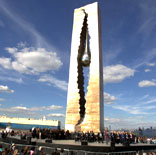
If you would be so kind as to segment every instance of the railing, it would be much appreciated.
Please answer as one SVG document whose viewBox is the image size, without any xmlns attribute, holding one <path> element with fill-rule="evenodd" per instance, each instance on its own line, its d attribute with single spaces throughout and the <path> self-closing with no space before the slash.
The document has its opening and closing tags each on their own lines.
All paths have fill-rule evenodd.
<svg viewBox="0 0 156 155">
<path fill-rule="evenodd" d="M 74 150 L 64 149 L 63 151 L 63 155 L 156 155 L 156 149 L 150 150 L 141 150 L 137 152 L 136 151 L 132 151 L 116 152 L 110 152 L 106 153 L 102 152 L 93 152 L 81 150 Z M 51 155 L 54 151 L 55 153 L 56 148 L 53 147 L 41 146 L 42 147 L 42 151 L 46 153 L 46 155 Z M 19 151 L 19 153 L 21 149 L 27 146 L 28 148 L 29 146 L 29 150 L 33 147 L 34 147 L 36 151 L 39 147 L 39 146 L 30 145 L 16 144 L 15 143 L 16 149 L 20 150 Z M 1 142 L 0 140 L 0 144 L 1 144 L 3 148 L 10 148 L 11 144 L 9 143 Z M 57 151 L 60 152 L 61 152 L 61 148 L 57 148 Z"/>
<path fill-rule="evenodd" d="M 124 152 L 113 152 L 107 154 L 111 155 L 136 155 L 136 151 L 128 151 Z"/>
<path fill-rule="evenodd" d="M 109 153 L 99 152 L 93 152 L 81 150 L 74 150 L 64 149 L 63 152 L 64 155 L 136 155 L 136 152 L 135 151 L 123 152 L 113 152 Z M 42 151 L 46 153 L 46 155 L 51 155 L 54 151 L 55 153 L 56 148 L 51 147 L 41 146 L 42 147 Z M 39 147 L 37 146 L 29 145 L 15 144 L 17 150 L 18 148 L 19 152 L 22 148 L 26 146 L 29 147 L 30 150 L 33 146 L 34 147 L 36 151 Z M 0 142 L 0 144 L 1 144 L 3 148 L 10 148 L 11 144 L 10 143 Z M 61 152 L 61 148 L 57 148 L 57 151 L 60 152 Z"/>
</svg>

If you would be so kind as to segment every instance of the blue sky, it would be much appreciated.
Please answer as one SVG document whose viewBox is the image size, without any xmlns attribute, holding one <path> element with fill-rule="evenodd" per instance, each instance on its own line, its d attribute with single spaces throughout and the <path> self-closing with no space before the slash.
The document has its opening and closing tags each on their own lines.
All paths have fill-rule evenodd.
<svg viewBox="0 0 156 155">
<path fill-rule="evenodd" d="M 0 115 L 5 115 L 13 117 L 27 117 L 40 118 L 45 115 L 48 119 L 56 119 L 62 121 L 62 126 L 64 126 L 66 107 L 70 52 L 74 9 L 96 1 L 92 0 L 48 0 L 44 1 L 40 0 L 24 0 L 18 1 L 0 0 Z M 126 128 L 131 128 L 155 126 L 156 112 L 156 8 L 156 0 L 142 0 L 138 1 L 124 0 L 98 0 L 101 13 L 102 35 L 102 41 L 104 80 L 104 106 L 105 126 L 110 126 L 115 129 Z"/>
</svg>

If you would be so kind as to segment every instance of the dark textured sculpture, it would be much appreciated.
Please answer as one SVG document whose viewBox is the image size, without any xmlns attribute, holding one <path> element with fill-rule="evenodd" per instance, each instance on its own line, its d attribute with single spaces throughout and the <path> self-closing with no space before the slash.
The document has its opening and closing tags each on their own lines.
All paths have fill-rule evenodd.
<svg viewBox="0 0 156 155">
<path fill-rule="evenodd" d="M 86 14 L 84 10 L 83 10 L 85 14 L 85 17 L 84 18 L 82 30 L 80 36 L 80 45 L 78 51 L 77 61 L 78 67 L 78 82 L 77 80 L 79 92 L 80 97 L 79 101 L 80 109 L 79 114 L 80 112 L 80 119 L 77 124 L 78 125 L 82 122 L 85 116 L 85 103 L 86 103 L 84 87 L 84 82 L 83 67 L 89 67 L 90 63 L 91 55 L 90 55 L 88 39 L 88 30 L 87 19 L 88 15 Z"/>
</svg>

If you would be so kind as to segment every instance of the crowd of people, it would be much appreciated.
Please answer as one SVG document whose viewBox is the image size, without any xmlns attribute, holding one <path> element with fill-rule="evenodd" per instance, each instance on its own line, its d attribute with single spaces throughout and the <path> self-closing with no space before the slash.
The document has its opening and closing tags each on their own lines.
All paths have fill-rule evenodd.
<svg viewBox="0 0 156 155">
<path fill-rule="evenodd" d="M 22 149 L 17 148 L 15 144 L 14 143 L 9 146 L 11 147 L 3 147 L 0 143 L 0 155 L 66 155 L 69 153 L 65 152 L 65 150 L 63 148 L 59 150 L 56 148 L 54 148 L 52 152 L 48 152 L 47 154 L 46 150 L 45 152 L 41 146 L 39 147 L 33 147 L 27 146 L 20 148 Z M 143 151 L 139 151 L 138 154 L 136 151 L 136 155 L 156 155 L 156 151 L 154 150 L 146 151 L 146 152 L 142 150 Z M 128 154 L 128 153 L 124 152 L 126 153 L 122 152 L 121 154 Z M 133 155 L 135 153 L 133 152 L 132 152 Z M 117 154 L 119 154 L 118 152 Z M 130 152 L 129 155 L 130 154 L 131 154 Z"/>
<path fill-rule="evenodd" d="M 95 133 L 93 131 L 87 132 L 80 132 L 70 133 L 69 130 L 65 131 L 66 130 L 51 129 L 43 128 L 45 129 L 38 128 L 34 128 L 27 132 L 22 132 L 18 133 L 21 137 L 25 137 L 30 136 L 33 138 L 41 139 L 45 139 L 64 140 L 69 140 L 73 139 L 76 141 L 74 142 L 81 141 L 93 142 L 104 143 L 104 142 L 107 144 L 111 142 L 115 143 L 116 144 L 123 144 L 127 143 L 129 144 L 134 143 L 132 144 L 139 143 L 146 143 L 147 141 L 147 137 L 139 136 L 138 136 L 132 132 L 122 131 L 109 131 L 107 127 L 105 130 L 106 131 Z"/>
<path fill-rule="evenodd" d="M 11 147 L 2 147 L 4 146 L 0 145 L 0 155 L 47 155 L 47 152 L 43 150 L 43 147 L 39 146 L 41 147 L 33 147 L 27 146 L 20 148 L 22 149 L 17 148 L 15 144 L 14 143 L 9 146 Z M 59 150 L 56 148 L 55 147 L 51 153 L 49 151 L 48 155 L 65 155 L 64 149 L 63 148 L 60 150 Z"/>
<path fill-rule="evenodd" d="M 82 141 L 93 142 L 104 143 L 104 141 L 107 145 L 110 141 L 111 142 L 118 144 L 120 143 L 121 144 L 130 143 L 128 144 L 142 142 L 140 138 L 135 135 L 135 134 L 131 132 L 119 131 L 113 131 L 109 132 L 107 127 L 104 132 L 102 132 L 94 133 L 93 131 L 87 132 L 79 132 L 71 133 L 67 130 L 68 131 L 63 130 L 45 129 L 37 128 L 33 128 L 30 132 L 29 134 L 31 134 L 32 138 L 45 139 L 53 139 L 58 140 L 69 139 L 73 139 L 77 142 L 78 141 Z M 26 136 L 25 134 L 24 136 Z"/>
<path fill-rule="evenodd" d="M 20 136 L 22 140 L 23 139 L 27 139 L 27 137 L 35 138 L 40 139 L 52 139 L 59 140 L 68 139 L 72 139 L 72 135 L 71 137 L 72 134 L 67 130 L 68 131 L 55 129 L 42 128 L 44 129 L 40 128 L 33 128 L 28 131 L 18 130 L 15 130 L 17 131 L 12 130 L 9 132 L 8 132 L 5 130 L 1 131 L 0 137 L 1 136 L 2 138 L 6 138 L 8 136 Z"/>
<path fill-rule="evenodd" d="M 67 130 L 68 131 L 55 129 L 42 128 L 44 129 L 38 128 L 33 128 L 29 131 L 22 131 L 18 130 L 16 131 L 12 130 L 11 132 L 7 132 L 3 131 L 1 133 L 1 137 L 4 138 L 8 136 L 6 135 L 13 136 L 17 135 L 21 137 L 21 139 L 27 139 L 27 137 L 35 138 L 40 139 L 47 139 L 62 140 L 67 139 L 65 140 L 73 139 L 76 141 L 74 142 L 81 141 L 93 142 L 104 143 L 104 141 L 107 145 L 110 141 L 111 142 L 118 144 L 122 144 L 129 143 L 129 144 L 134 143 L 143 142 L 143 138 L 141 137 L 137 137 L 134 133 L 130 132 L 120 131 L 108 131 L 108 128 L 106 128 L 104 132 L 102 132 L 94 133 L 93 131 L 83 132 L 79 132 L 71 133 Z"/>
<path fill-rule="evenodd" d="M 29 137 L 39 139 L 46 139 L 63 140 L 67 140 L 72 139 L 76 141 L 74 142 L 80 142 L 84 141 L 89 142 L 103 143 L 110 144 L 114 143 L 114 145 L 117 144 L 124 144 L 122 145 L 130 144 L 134 144 L 139 142 L 143 142 L 146 141 L 142 138 L 144 137 L 137 137 L 134 133 L 130 132 L 120 131 L 109 131 L 107 127 L 105 130 L 106 131 L 95 133 L 93 131 L 87 132 L 79 132 L 71 133 L 67 130 L 68 131 L 63 130 L 53 129 L 43 128 L 45 129 L 37 128 L 32 128 L 32 129 L 28 131 L 24 131 L 16 130 L 17 131 L 12 130 L 9 132 L 8 132 L 4 130 L 1 133 L 1 138 L 5 138 L 8 136 L 20 136 L 22 140 L 23 139 L 27 139 Z M 1 144 L 0 146 L 0 155 L 3 153 L 4 155 L 17 154 L 22 154 L 20 155 L 27 154 L 31 155 L 34 154 L 45 154 L 45 153 L 41 148 L 35 149 L 35 147 L 30 148 L 26 147 L 22 148 L 21 150 L 15 149 L 15 148 L 12 144 L 10 148 L 3 148 L 3 150 Z M 59 154 L 60 153 L 56 150 L 55 150 L 54 154 L 55 153 Z"/>
<path fill-rule="evenodd" d="M 43 139 L 53 139 L 57 140 L 66 139 L 71 139 L 71 134 L 68 129 L 67 131 L 64 130 L 54 129 L 42 128 L 44 129 L 38 128 L 32 128 L 30 131 L 30 132 L 32 136 L 32 138 Z"/>
<path fill-rule="evenodd" d="M 9 147 L 2 147 L 2 145 L 0 145 L 0 155 L 29 155 L 27 154 L 32 155 L 34 154 L 39 155 L 46 155 L 46 153 L 42 151 L 42 149 L 40 146 L 35 152 L 35 147 L 28 148 L 30 147 L 26 146 L 21 149 L 17 149 L 14 143 Z"/>
<path fill-rule="evenodd" d="M 139 141 L 138 137 L 134 134 L 132 132 L 116 131 L 109 132 L 107 128 L 104 132 L 100 132 L 96 134 L 93 132 L 92 131 L 90 132 L 83 133 L 75 132 L 75 141 L 80 141 L 84 140 L 89 142 L 93 142 L 104 143 L 104 141 L 107 145 L 110 141 L 111 142 L 118 144 L 121 143 L 119 144 L 123 144 L 130 143 L 128 144 L 134 143 L 138 143 Z"/>
</svg>

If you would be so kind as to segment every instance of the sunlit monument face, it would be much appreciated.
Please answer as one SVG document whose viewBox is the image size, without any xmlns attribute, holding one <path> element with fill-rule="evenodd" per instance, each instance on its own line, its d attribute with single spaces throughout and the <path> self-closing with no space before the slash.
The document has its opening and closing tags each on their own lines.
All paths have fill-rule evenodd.
<svg viewBox="0 0 156 155">
<path fill-rule="evenodd" d="M 76 131 L 91 131 L 98 132 L 104 128 L 104 124 L 103 123 L 104 119 L 103 112 L 103 76 L 102 61 L 101 40 L 100 27 L 98 3 L 97 2 L 74 10 L 74 16 L 73 31 L 72 38 L 71 55 L 70 62 L 69 81 L 68 90 L 67 103 L 66 120 L 65 125 L 65 129 L 73 132 Z M 84 87 L 84 82 L 86 77 L 84 77 L 84 68 L 89 67 L 89 77 L 88 82 L 87 91 L 85 94 Z"/>
</svg>

